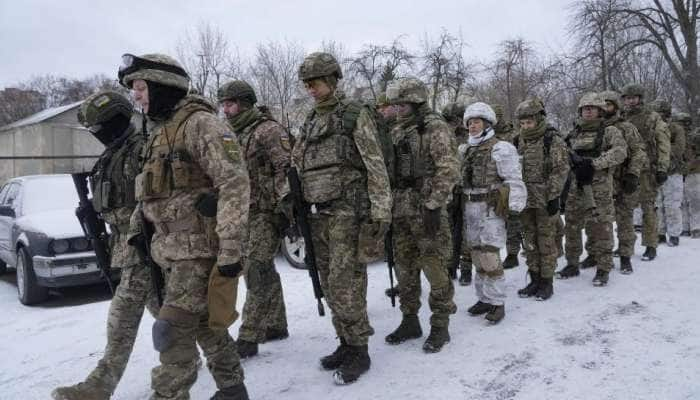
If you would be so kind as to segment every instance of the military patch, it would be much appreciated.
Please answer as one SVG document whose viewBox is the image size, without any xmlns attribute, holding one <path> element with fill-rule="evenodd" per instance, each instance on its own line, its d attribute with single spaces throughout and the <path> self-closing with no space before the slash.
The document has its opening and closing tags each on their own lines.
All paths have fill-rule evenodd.
<svg viewBox="0 0 700 400">
<path fill-rule="evenodd" d="M 93 105 L 94 105 L 99 108 L 105 105 L 110 102 L 110 100 L 109 96 L 105 95 L 102 95 L 93 101 Z"/>
<path fill-rule="evenodd" d="M 231 132 L 227 132 L 222 136 L 222 140 L 224 148 L 230 160 L 235 161 L 239 161 L 241 158 L 239 147 L 237 142 L 234 136 Z"/>
</svg>

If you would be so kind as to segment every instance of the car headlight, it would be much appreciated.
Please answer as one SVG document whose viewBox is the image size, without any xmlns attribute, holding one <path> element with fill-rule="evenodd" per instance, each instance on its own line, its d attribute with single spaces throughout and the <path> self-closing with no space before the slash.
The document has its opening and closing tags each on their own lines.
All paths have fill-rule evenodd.
<svg viewBox="0 0 700 400">
<path fill-rule="evenodd" d="M 60 254 L 65 253 L 69 250 L 70 246 L 70 242 L 67 240 L 63 239 L 59 239 L 57 240 L 53 240 L 50 244 L 50 249 L 56 254 Z"/>
<path fill-rule="evenodd" d="M 80 238 L 76 238 L 72 239 L 70 244 L 71 244 L 72 249 L 76 251 L 87 251 L 90 245 L 89 242 L 86 238 L 82 237 Z"/>
</svg>

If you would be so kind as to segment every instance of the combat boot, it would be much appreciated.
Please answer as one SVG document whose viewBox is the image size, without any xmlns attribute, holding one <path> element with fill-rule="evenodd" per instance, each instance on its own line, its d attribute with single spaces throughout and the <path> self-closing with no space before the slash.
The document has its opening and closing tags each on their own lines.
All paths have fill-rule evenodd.
<svg viewBox="0 0 700 400">
<path fill-rule="evenodd" d="M 405 314 L 398 328 L 388 335 L 386 336 L 385 341 L 389 344 L 400 344 L 407 340 L 422 337 L 422 331 L 418 317 L 416 314 Z"/>
<path fill-rule="evenodd" d="M 322 357 L 320 360 L 321 367 L 325 370 L 334 370 L 339 368 L 342 363 L 344 358 L 348 351 L 350 346 L 347 345 L 346 341 L 342 338 L 340 338 L 340 344 L 332 354 Z"/>
<path fill-rule="evenodd" d="M 528 272 L 530 276 L 530 283 L 524 288 L 517 291 L 517 293 L 521 298 L 525 298 L 534 296 L 538 291 L 539 286 L 541 278 L 539 272 L 529 270 Z"/>
<path fill-rule="evenodd" d="M 442 347 L 446 344 L 450 342 L 450 337 L 449 332 L 447 327 L 441 327 L 431 326 L 431 331 L 423 346 L 424 352 L 429 353 L 436 353 L 441 351 Z"/>
<path fill-rule="evenodd" d="M 631 274 L 633 271 L 631 262 L 630 257 L 621 256 L 620 259 L 620 272 L 623 274 Z"/>
<path fill-rule="evenodd" d="M 348 351 L 342 363 L 338 369 L 334 374 L 334 380 L 336 384 L 343 385 L 355 382 L 361 375 L 369 370 L 371 364 L 371 360 L 368 353 L 368 345 L 363 345 L 361 346 L 348 346 Z"/>
<path fill-rule="evenodd" d="M 588 255 L 580 265 L 580 269 L 586 269 L 594 267 L 598 264 L 594 256 L 590 255 Z"/>
<path fill-rule="evenodd" d="M 612 255 L 614 256 L 612 257 L 620 257 L 620 252 L 619 248 L 614 250 Z"/>
<path fill-rule="evenodd" d="M 643 226 L 641 225 L 634 225 L 634 231 L 637 233 L 642 233 L 643 229 Z"/>
<path fill-rule="evenodd" d="M 395 286 L 391 288 L 387 288 L 385 291 L 385 295 L 390 298 L 393 297 L 399 297 L 399 290 L 397 286 Z"/>
<path fill-rule="evenodd" d="M 468 286 L 471 284 L 472 280 L 472 275 L 471 268 L 467 269 L 462 269 L 460 274 L 459 283 L 462 286 Z"/>
<path fill-rule="evenodd" d="M 654 247 L 647 247 L 645 251 L 642 256 L 642 261 L 650 261 L 655 259 L 657 254 L 656 253 L 656 248 Z"/>
<path fill-rule="evenodd" d="M 571 264 L 566 266 L 562 269 L 560 271 L 556 272 L 556 275 L 558 279 L 567 279 L 569 278 L 578 276 L 580 274 L 579 267 L 576 265 Z"/>
<path fill-rule="evenodd" d="M 505 309 L 504 305 L 492 305 L 491 308 L 487 314 L 486 313 L 485 319 L 492 323 L 492 324 L 496 324 L 502 320 L 504 318 L 505 314 Z"/>
<path fill-rule="evenodd" d="M 540 278 L 540 283 L 536 295 L 536 299 L 540 301 L 544 301 L 550 299 L 553 294 L 553 278 L 552 277 L 548 278 Z"/>
<path fill-rule="evenodd" d="M 691 235 L 692 238 L 695 239 L 696 239 L 700 238 L 700 230 L 692 230 Z"/>
<path fill-rule="evenodd" d="M 222 389 L 217 390 L 217 392 L 209 400 L 250 400 L 244 383 L 240 383 L 240 384 Z"/>
<path fill-rule="evenodd" d="M 608 282 L 609 276 L 609 272 L 601 269 L 597 269 L 596 274 L 592 281 L 593 285 L 596 286 L 606 286 Z"/>
<path fill-rule="evenodd" d="M 490 311 L 493 306 L 491 304 L 480 301 L 476 301 L 478 302 L 473 305 L 466 311 L 473 316 L 481 315 L 486 313 Z"/>
<path fill-rule="evenodd" d="M 669 247 L 675 247 L 679 245 L 679 237 L 675 236 L 670 236 L 667 244 L 668 244 Z"/>
<path fill-rule="evenodd" d="M 503 265 L 503 269 L 509 269 L 517 267 L 519 265 L 519 261 L 517 255 L 518 254 L 508 254 L 502 264 Z"/>
<path fill-rule="evenodd" d="M 241 359 L 252 357 L 258 354 L 258 343 L 247 341 L 239 338 L 236 342 L 238 354 Z"/>
<path fill-rule="evenodd" d="M 666 235 L 664 234 L 659 234 L 658 237 L 658 242 L 659 244 L 666 243 Z"/>
<path fill-rule="evenodd" d="M 66 387 L 60 387 L 53 390 L 51 395 L 54 400 L 109 400 L 111 395 L 109 391 L 101 387 L 96 383 L 81 382 L 75 385 Z"/>
<path fill-rule="evenodd" d="M 289 333 L 287 328 L 279 329 L 272 328 L 268 328 L 266 331 L 265 337 L 265 341 L 272 341 L 281 340 L 285 339 L 289 337 Z"/>
</svg>

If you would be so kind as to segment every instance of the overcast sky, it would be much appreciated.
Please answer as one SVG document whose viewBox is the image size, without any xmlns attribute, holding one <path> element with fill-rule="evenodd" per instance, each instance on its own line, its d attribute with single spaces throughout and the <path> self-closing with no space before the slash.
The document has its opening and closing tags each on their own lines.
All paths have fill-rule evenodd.
<svg viewBox="0 0 700 400">
<path fill-rule="evenodd" d="M 33 0 L 0 0 L 0 88 L 12 85 L 36 75 L 48 73 L 80 78 L 96 73 L 115 75 L 122 54 L 126 52 L 137 54 L 156 52 L 175 54 L 175 45 L 188 28 L 192 30 L 204 20 L 223 30 L 231 46 L 237 46 L 243 56 L 250 54 L 256 43 L 272 40 L 290 40 L 300 42 L 308 52 L 317 50 L 324 39 L 343 43 L 348 51 L 354 51 L 369 43 L 387 44 L 400 34 L 407 34 L 405 44 L 415 49 L 424 34 L 438 34 L 442 26 L 454 34 L 461 30 L 469 47 L 465 51 L 465 56 L 485 59 L 493 54 L 499 41 L 520 36 L 534 43 L 538 49 L 546 52 L 562 49 L 566 44 L 567 0 L 429 0 L 425 1 L 363 0 L 338 1 L 328 0 L 249 0 L 137 1 L 71 0 L 65 1 Z"/>
</svg>

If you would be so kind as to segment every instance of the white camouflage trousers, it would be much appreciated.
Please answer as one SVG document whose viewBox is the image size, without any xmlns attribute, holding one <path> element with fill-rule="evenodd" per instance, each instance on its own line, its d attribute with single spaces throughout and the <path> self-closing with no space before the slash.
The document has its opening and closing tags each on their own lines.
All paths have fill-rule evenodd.
<svg viewBox="0 0 700 400">
<path fill-rule="evenodd" d="M 700 230 L 700 173 L 688 174 L 685 181 L 685 194 L 688 207 L 688 215 L 687 219 L 688 223 L 689 231 L 693 231 Z"/>
<path fill-rule="evenodd" d="M 472 261 L 477 272 L 474 279 L 474 285 L 477 297 L 480 301 L 493 305 L 503 305 L 506 297 L 504 272 L 500 258 L 499 250 L 506 246 L 507 233 L 504 219 L 496 215 L 493 207 L 488 206 L 486 202 L 466 202 L 464 206 L 464 216 L 465 236 L 471 252 Z"/>
<path fill-rule="evenodd" d="M 682 217 L 681 206 L 683 195 L 683 177 L 679 174 L 674 174 L 669 176 L 665 183 L 658 189 L 656 202 L 658 227 L 658 233 L 661 235 L 668 233 L 668 236 L 679 237 L 682 230 Z"/>
</svg>

